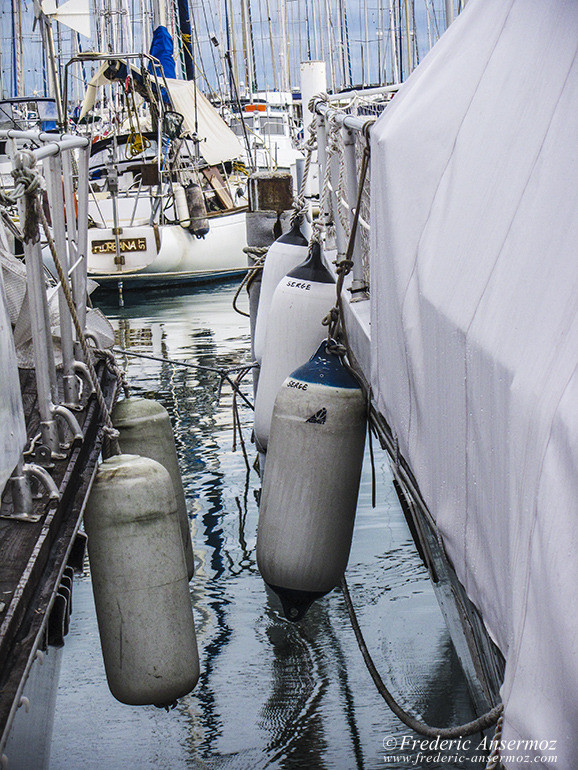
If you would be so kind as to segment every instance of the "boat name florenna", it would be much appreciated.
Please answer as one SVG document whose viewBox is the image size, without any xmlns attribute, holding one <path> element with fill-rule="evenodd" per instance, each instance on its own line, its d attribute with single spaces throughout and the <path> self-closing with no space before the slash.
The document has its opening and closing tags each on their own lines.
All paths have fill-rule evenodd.
<svg viewBox="0 0 578 770">
<path fill-rule="evenodd" d="M 146 238 L 128 238 L 119 240 L 119 248 L 121 252 L 132 251 L 146 251 L 147 247 Z M 101 240 L 92 242 L 92 254 L 103 253 L 114 253 L 116 250 L 116 245 L 114 240 Z"/>
</svg>

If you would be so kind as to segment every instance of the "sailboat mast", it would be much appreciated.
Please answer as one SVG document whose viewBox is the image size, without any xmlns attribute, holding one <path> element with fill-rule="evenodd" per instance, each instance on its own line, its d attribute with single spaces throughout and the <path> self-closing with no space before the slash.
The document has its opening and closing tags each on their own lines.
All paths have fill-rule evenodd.
<svg viewBox="0 0 578 770">
<path fill-rule="evenodd" d="M 167 14 L 165 5 L 158 0 L 153 0 L 152 8 L 153 24 L 153 29 L 155 29 L 159 26 L 163 26 L 167 28 Z"/>
<path fill-rule="evenodd" d="M 345 35 L 347 56 L 348 74 L 348 84 L 350 87 L 353 85 L 352 68 L 350 45 L 349 34 L 349 29 L 347 13 L 347 5 L 344 1 L 343 6 L 344 21 Z"/>
<path fill-rule="evenodd" d="M 307 51 L 307 58 L 310 62 L 312 58 L 311 53 L 310 26 L 309 15 L 309 11 L 308 0 L 305 0 L 305 15 L 306 29 Z"/>
<path fill-rule="evenodd" d="M 270 44 L 271 61 L 273 74 L 274 88 L 277 92 L 278 88 L 277 69 L 275 59 L 274 45 L 273 36 L 272 21 L 270 7 L 270 1 L 266 0 L 266 10 L 268 21 L 268 25 Z"/>
<path fill-rule="evenodd" d="M 324 41 L 322 15 L 321 0 L 315 0 L 317 4 L 317 15 L 319 23 L 318 25 L 319 29 L 320 48 L 321 54 L 321 60 L 325 62 L 325 45 Z"/>
<path fill-rule="evenodd" d="M 49 19 L 42 14 L 39 20 L 42 39 L 44 48 L 46 52 L 46 57 L 48 74 L 49 88 L 50 95 L 55 99 L 59 124 L 63 129 L 65 121 L 60 84 L 57 69 L 57 61 L 54 43 L 54 38 L 51 24 Z"/>
<path fill-rule="evenodd" d="M 333 21 L 329 6 L 329 0 L 325 0 L 325 10 L 326 26 L 329 37 L 328 39 L 329 51 L 330 74 L 331 82 L 331 89 L 334 93 L 336 88 L 335 65 L 335 46 L 331 43 L 334 41 L 333 26 Z"/>
<path fill-rule="evenodd" d="M 178 0 L 179 25 L 181 38 L 185 72 L 186 79 L 190 81 L 195 79 L 195 69 L 192 49 L 193 45 L 192 40 L 191 21 L 190 17 L 188 0 Z"/>
<path fill-rule="evenodd" d="M 288 91 L 292 90 L 290 71 L 289 48 L 289 43 L 287 25 L 287 17 L 286 0 L 278 0 L 278 7 L 281 23 L 281 30 L 282 44 L 281 48 L 283 60 L 284 89 Z"/>
<path fill-rule="evenodd" d="M 339 39 L 340 55 L 339 59 L 340 67 L 340 87 L 344 88 L 346 83 L 345 52 L 344 30 L 343 25 L 343 0 L 338 0 L 339 26 Z"/>
<path fill-rule="evenodd" d="M 23 56 L 22 24 L 21 7 L 21 0 L 12 0 L 12 14 L 13 42 L 14 50 L 13 54 L 14 80 L 14 92 L 16 96 L 23 96 L 25 92 L 22 62 Z"/>
<path fill-rule="evenodd" d="M 389 26 L 392 62 L 393 82 L 397 84 L 401 82 L 400 78 L 399 63 L 397 48 L 397 31 L 396 18 L 394 4 L 394 0 L 389 0 Z"/>
<path fill-rule="evenodd" d="M 366 73 L 367 83 L 371 85 L 370 59 L 369 54 L 369 28 L 368 15 L 367 0 L 364 0 L 364 16 L 365 46 L 366 68 Z"/>
<path fill-rule="evenodd" d="M 408 75 L 411 74 L 413 67 L 413 60 L 411 46 L 410 18 L 409 8 L 409 4 L 408 0 L 405 0 L 404 6 L 405 12 L 406 34 L 407 55 L 408 67 Z"/>
<path fill-rule="evenodd" d="M 230 34 L 230 46 L 228 46 L 229 55 L 232 54 L 233 76 L 234 83 L 232 85 L 239 83 L 238 75 L 237 54 L 233 5 L 232 0 L 226 0 L 226 6 L 228 2 L 228 27 Z M 229 41 L 229 34 L 228 39 Z"/>
<path fill-rule="evenodd" d="M 130 24 L 130 16 L 128 4 L 128 0 L 119 0 L 119 12 L 122 18 L 122 24 L 121 28 L 124 36 L 123 45 L 123 51 L 132 52 L 134 48 L 132 32 Z"/>
<path fill-rule="evenodd" d="M 247 24 L 245 0 L 241 0 L 241 29 L 242 33 L 243 55 L 245 74 L 245 85 L 247 94 L 251 93 L 250 82 L 251 78 L 250 71 L 250 66 L 248 45 Z"/>
<path fill-rule="evenodd" d="M 258 89 L 257 73 L 256 68 L 256 62 L 253 27 L 252 16 L 251 0 L 246 0 L 247 6 L 248 39 L 250 48 L 251 60 L 251 92 L 252 92 Z"/>
</svg>

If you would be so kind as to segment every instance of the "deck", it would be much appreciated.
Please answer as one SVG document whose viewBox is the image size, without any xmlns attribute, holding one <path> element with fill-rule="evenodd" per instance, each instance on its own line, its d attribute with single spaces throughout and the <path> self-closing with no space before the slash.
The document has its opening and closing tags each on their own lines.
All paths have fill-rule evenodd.
<svg viewBox="0 0 578 770">
<path fill-rule="evenodd" d="M 87 498 L 95 473 L 102 442 L 101 421 L 96 398 L 90 397 L 84 403 L 82 411 L 75 413 L 86 437 L 80 446 L 70 446 L 62 460 L 56 460 L 50 472 L 61 494 L 58 504 L 50 503 L 46 495 L 36 499 L 33 513 L 36 523 L 10 518 L 12 500 L 9 487 L 4 495 L 0 511 L 0 547 L 2 556 L 0 568 L 0 754 L 5 744 L 13 718 L 19 706 L 23 688 L 36 653 L 50 644 L 57 646 L 62 645 L 70 611 L 71 569 L 81 569 L 84 555 L 84 538 L 78 532 Z M 20 376 L 28 438 L 36 436 L 39 422 L 36 400 L 35 374 L 33 370 L 20 371 Z M 116 394 L 116 379 L 101 365 L 98 372 L 107 403 L 112 404 Z"/>
</svg>

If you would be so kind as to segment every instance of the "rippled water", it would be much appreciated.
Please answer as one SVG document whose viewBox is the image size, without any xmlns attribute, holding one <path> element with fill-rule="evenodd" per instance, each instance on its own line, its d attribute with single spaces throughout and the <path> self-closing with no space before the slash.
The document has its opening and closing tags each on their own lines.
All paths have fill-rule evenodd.
<svg viewBox="0 0 578 770">
<path fill-rule="evenodd" d="M 191 523 L 197 570 L 191 585 L 202 675 L 194 692 L 181 700 L 174 711 L 120 705 L 107 690 L 88 573 L 75 581 L 71 630 L 65 645 L 51 756 L 51 769 L 177 768 L 299 768 L 468 767 L 472 762 L 462 750 L 423 760 L 418 747 L 407 746 L 411 732 L 397 721 L 379 697 L 365 668 L 339 590 L 315 603 L 304 620 L 295 625 L 283 620 L 264 588 L 255 561 L 258 475 L 247 471 L 241 450 L 233 451 L 232 394 L 226 384 L 217 402 L 218 379 L 213 373 L 127 357 L 128 377 L 134 393 L 155 396 L 168 410 L 173 421 Z M 371 508 L 371 467 L 366 456 L 353 544 L 347 573 L 350 590 L 368 646 L 383 677 L 403 703 L 437 726 L 464 721 L 472 717 L 465 685 L 425 571 L 415 551 L 393 489 L 385 455 L 376 452 L 377 507 Z M 135 351 L 223 369 L 248 360 L 248 321 L 231 310 L 235 285 L 228 285 L 168 295 L 151 295 L 141 303 L 128 294 L 125 307 L 103 306 L 119 334 L 120 344 Z M 239 409 L 245 438 L 249 439 L 252 414 L 246 406 Z M 249 376 L 244 388 L 247 395 L 253 392 Z M 248 443 L 249 459 L 254 460 L 254 447 Z"/>
</svg>

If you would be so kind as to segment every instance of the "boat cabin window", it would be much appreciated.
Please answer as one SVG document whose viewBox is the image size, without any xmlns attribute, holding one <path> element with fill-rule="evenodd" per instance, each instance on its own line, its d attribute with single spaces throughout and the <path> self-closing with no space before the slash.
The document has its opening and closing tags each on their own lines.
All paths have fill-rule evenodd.
<svg viewBox="0 0 578 770">
<path fill-rule="evenodd" d="M 233 132 L 238 136 L 243 136 L 243 126 L 240 119 L 236 116 L 234 116 L 231 121 L 230 126 Z M 254 119 L 252 115 L 244 118 L 245 123 L 248 131 L 253 130 L 254 124 Z"/>
<path fill-rule="evenodd" d="M 261 133 L 273 135 L 284 135 L 283 116 L 268 116 L 266 117 L 262 117 L 260 123 Z"/>
</svg>

